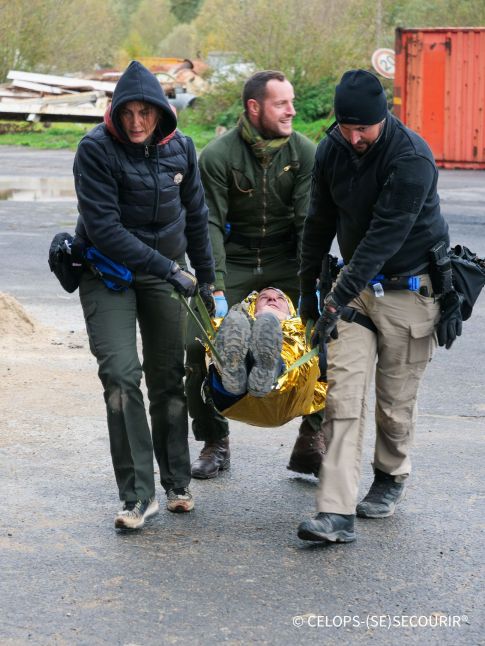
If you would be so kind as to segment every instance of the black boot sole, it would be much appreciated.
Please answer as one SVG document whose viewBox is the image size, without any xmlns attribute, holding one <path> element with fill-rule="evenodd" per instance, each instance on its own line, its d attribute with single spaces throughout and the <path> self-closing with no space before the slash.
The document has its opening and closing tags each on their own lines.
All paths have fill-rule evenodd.
<svg viewBox="0 0 485 646">
<path fill-rule="evenodd" d="M 311 474 L 318 478 L 319 474 L 320 466 L 316 469 L 302 463 L 290 461 L 286 468 L 291 471 L 302 474 Z"/>
<path fill-rule="evenodd" d="M 300 529 L 297 534 L 300 539 L 308 541 L 319 542 L 328 542 L 343 543 L 355 541 L 356 537 L 355 533 L 346 532 L 340 531 L 328 534 L 315 532 L 305 529 Z"/>
</svg>

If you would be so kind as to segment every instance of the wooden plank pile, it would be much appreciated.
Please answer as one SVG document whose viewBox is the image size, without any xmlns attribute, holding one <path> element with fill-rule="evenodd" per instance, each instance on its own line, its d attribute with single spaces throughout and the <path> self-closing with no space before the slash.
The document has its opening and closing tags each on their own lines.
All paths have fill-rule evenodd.
<svg viewBox="0 0 485 646">
<path fill-rule="evenodd" d="M 7 76 L 10 82 L 0 86 L 0 119 L 12 120 L 45 121 L 98 122 L 102 120 L 105 111 L 117 83 L 87 79 L 34 73 L 11 70 Z"/>
<path fill-rule="evenodd" d="M 102 120 L 121 72 L 117 71 L 98 73 L 102 78 L 83 78 L 34 73 L 12 70 L 7 75 L 8 83 L 0 85 L 0 120 L 25 120 L 35 122 L 53 122 L 57 121 L 74 122 L 98 122 Z M 196 65 L 187 59 L 150 59 L 149 67 L 156 74 L 170 102 L 179 110 L 190 105 L 196 97 L 207 89 L 207 83 L 196 71 Z"/>
</svg>

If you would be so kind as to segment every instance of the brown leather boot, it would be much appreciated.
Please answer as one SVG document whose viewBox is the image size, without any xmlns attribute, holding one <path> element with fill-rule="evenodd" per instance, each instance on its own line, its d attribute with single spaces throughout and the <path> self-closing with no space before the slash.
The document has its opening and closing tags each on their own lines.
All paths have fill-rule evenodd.
<svg viewBox="0 0 485 646">
<path fill-rule="evenodd" d="M 205 442 L 204 446 L 197 460 L 192 465 L 191 471 L 192 477 L 200 479 L 208 479 L 217 477 L 219 471 L 226 469 L 230 466 L 230 456 L 229 437 L 225 437 L 220 440 L 211 442 Z"/>
<path fill-rule="evenodd" d="M 309 474 L 313 474 L 318 478 L 321 463 L 326 449 L 322 430 L 315 431 L 310 424 L 304 418 L 299 429 L 299 433 L 292 451 L 287 469 L 298 473 Z"/>
</svg>

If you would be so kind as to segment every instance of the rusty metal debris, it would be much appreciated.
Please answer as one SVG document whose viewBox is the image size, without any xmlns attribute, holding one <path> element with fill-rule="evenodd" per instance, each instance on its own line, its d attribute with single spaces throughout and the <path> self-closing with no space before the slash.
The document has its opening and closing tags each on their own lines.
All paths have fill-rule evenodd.
<svg viewBox="0 0 485 646">
<path fill-rule="evenodd" d="M 12 70 L 7 75 L 8 82 L 0 86 L 0 119 L 6 120 L 85 122 L 101 122 L 114 90 L 117 80 L 122 73 L 120 70 L 101 70 L 92 74 L 87 78 L 42 74 Z M 208 66 L 201 61 L 193 61 L 186 59 L 150 57 L 140 59 L 158 78 L 171 104 L 179 110 L 191 105 L 196 97 L 208 90 L 208 84 L 202 76 Z"/>
</svg>

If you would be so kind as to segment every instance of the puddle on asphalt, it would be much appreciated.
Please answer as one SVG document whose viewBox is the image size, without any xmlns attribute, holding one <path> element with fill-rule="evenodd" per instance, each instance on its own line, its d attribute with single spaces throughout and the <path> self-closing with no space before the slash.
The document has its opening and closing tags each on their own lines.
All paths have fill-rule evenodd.
<svg viewBox="0 0 485 646">
<path fill-rule="evenodd" d="M 73 178 L 68 176 L 62 177 L 35 177 L 13 176 L 0 176 L 0 200 L 31 202 L 32 201 L 72 201 L 76 199 Z"/>
</svg>

